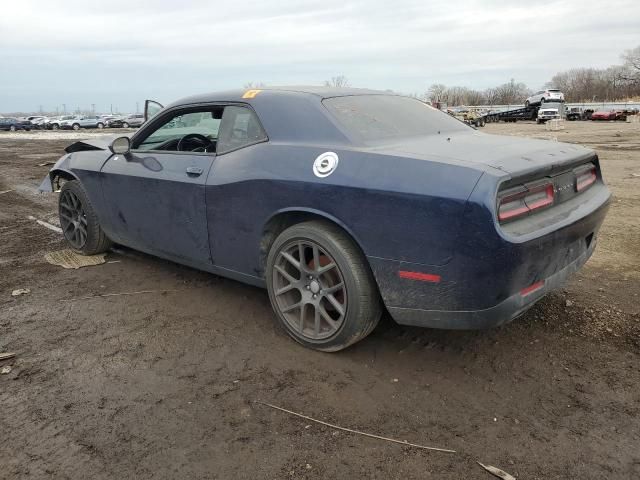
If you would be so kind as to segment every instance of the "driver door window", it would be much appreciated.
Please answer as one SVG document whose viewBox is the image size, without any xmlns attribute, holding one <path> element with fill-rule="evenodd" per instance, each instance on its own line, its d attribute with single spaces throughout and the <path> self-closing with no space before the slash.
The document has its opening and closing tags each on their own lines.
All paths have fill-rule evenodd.
<svg viewBox="0 0 640 480">
<path fill-rule="evenodd" d="M 215 153 L 219 128 L 222 116 L 223 107 L 216 107 L 203 111 L 177 112 L 159 127 L 137 142 L 133 150 L 142 151 L 177 151 L 197 153 Z"/>
</svg>

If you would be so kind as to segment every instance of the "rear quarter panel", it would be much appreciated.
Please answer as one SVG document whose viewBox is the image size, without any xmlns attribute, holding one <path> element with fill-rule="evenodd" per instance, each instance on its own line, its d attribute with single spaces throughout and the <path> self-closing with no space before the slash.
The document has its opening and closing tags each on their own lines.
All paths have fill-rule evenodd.
<svg viewBox="0 0 640 480">
<path fill-rule="evenodd" d="M 216 157 L 207 181 L 207 212 L 212 257 L 216 265 L 260 277 L 263 273 L 260 257 L 260 245 L 266 224 L 273 216 L 285 211 L 299 211 L 314 212 L 339 224 L 349 232 L 368 257 L 390 259 L 429 265 L 441 265 L 449 262 L 454 253 L 454 244 L 465 203 L 482 173 L 467 167 L 379 154 L 353 149 L 333 149 L 340 159 L 335 172 L 324 179 L 314 176 L 312 165 L 317 156 L 327 151 L 325 147 L 264 143 Z"/>
</svg>

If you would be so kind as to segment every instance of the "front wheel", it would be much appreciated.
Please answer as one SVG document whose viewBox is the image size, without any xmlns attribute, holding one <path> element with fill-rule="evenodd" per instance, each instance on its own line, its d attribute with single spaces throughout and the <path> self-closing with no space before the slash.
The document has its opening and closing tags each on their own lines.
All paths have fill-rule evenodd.
<svg viewBox="0 0 640 480">
<path fill-rule="evenodd" d="M 16 127 L 13 125 L 11 125 L 9 129 L 11 132 L 15 132 L 16 131 Z"/>
<path fill-rule="evenodd" d="M 530 104 L 529 100 L 526 100 L 525 103 L 525 108 L 529 108 Z"/>
<path fill-rule="evenodd" d="M 73 124 L 72 126 L 73 130 L 77 130 L 76 131 L 80 129 L 80 125 L 78 124 Z"/>
<path fill-rule="evenodd" d="M 382 311 L 381 302 L 373 275 L 363 254 L 350 238 L 336 226 L 322 221 L 310 221 L 295 225 L 287 229 L 278 236 L 271 247 L 267 260 L 266 277 L 270 300 L 280 324 L 292 338 L 306 347 L 327 352 L 333 352 L 343 349 L 367 336 L 377 325 Z"/>
<path fill-rule="evenodd" d="M 77 180 L 65 182 L 61 189 L 59 199 L 59 218 L 64 237 L 74 251 L 84 255 L 93 255 L 107 251 L 113 245 L 101 228 L 96 214 L 84 189 Z"/>
<path fill-rule="evenodd" d="M 102 123 L 98 123 L 97 126 L 98 129 L 102 129 L 104 128 L 104 124 Z"/>
<path fill-rule="evenodd" d="M 129 128 L 129 123 L 125 122 L 123 122 L 122 127 L 125 128 Z"/>
</svg>

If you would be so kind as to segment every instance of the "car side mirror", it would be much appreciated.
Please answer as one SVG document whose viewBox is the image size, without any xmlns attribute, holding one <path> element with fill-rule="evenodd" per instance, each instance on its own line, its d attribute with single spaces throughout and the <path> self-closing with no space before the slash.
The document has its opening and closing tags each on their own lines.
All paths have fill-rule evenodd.
<svg viewBox="0 0 640 480">
<path fill-rule="evenodd" d="M 130 152 L 131 144 L 129 137 L 118 137 L 112 141 L 112 142 L 109 146 L 110 151 L 115 154 L 120 154 L 124 155 Z"/>
</svg>

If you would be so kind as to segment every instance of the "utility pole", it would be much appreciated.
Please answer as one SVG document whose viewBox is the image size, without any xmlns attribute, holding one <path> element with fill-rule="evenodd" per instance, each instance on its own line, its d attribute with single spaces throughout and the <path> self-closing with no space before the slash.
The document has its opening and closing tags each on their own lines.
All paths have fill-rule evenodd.
<svg viewBox="0 0 640 480">
<path fill-rule="evenodd" d="M 66 113 L 66 104 L 63 103 L 62 105 L 63 109 L 63 115 L 67 114 Z"/>
<path fill-rule="evenodd" d="M 113 114 L 113 104 L 110 104 L 110 113 Z"/>
<path fill-rule="evenodd" d="M 95 104 L 92 103 L 91 105 L 92 109 L 92 114 L 95 114 Z"/>
<path fill-rule="evenodd" d="M 42 116 L 43 110 L 43 109 L 42 105 L 39 105 L 39 112 Z"/>
<path fill-rule="evenodd" d="M 136 114 L 140 113 L 139 112 L 139 102 L 136 102 Z"/>
</svg>

